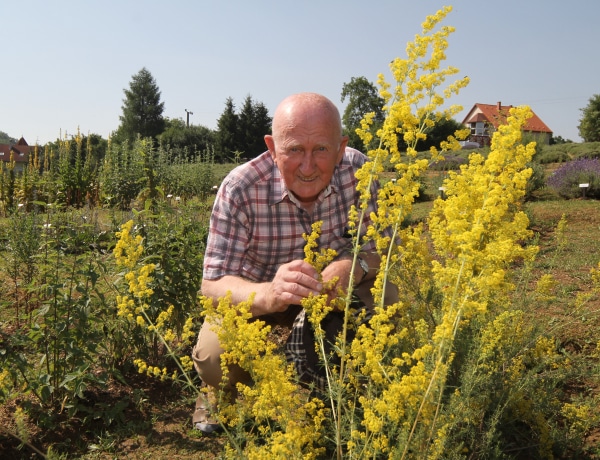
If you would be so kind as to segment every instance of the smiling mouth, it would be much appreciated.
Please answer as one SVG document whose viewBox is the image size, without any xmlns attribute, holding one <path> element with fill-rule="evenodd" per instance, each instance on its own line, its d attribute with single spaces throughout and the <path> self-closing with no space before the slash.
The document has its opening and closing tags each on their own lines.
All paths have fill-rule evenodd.
<svg viewBox="0 0 600 460">
<path fill-rule="evenodd" d="M 308 183 L 313 182 L 317 180 L 317 177 L 306 177 L 298 176 L 298 178 L 300 181 Z"/>
</svg>

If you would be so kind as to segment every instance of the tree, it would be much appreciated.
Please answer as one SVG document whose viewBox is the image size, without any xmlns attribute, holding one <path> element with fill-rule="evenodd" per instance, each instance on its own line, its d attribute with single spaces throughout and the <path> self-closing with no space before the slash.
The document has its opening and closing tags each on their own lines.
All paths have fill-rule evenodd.
<svg viewBox="0 0 600 460">
<path fill-rule="evenodd" d="M 360 127 L 360 122 L 367 113 L 374 112 L 375 114 L 372 128 L 375 130 L 380 127 L 384 119 L 383 107 L 385 102 L 383 98 L 379 96 L 377 88 L 364 77 L 352 77 L 350 82 L 343 85 L 341 96 L 342 103 L 348 98 L 348 104 L 345 109 L 342 117 L 342 121 L 344 129 L 344 134 L 349 137 L 349 145 L 359 149 L 366 148 L 355 130 Z"/>
<path fill-rule="evenodd" d="M 560 144 L 573 143 L 573 141 L 569 139 L 565 139 L 561 136 L 560 135 L 558 136 L 552 136 L 550 140 L 550 145 Z"/>
<path fill-rule="evenodd" d="M 177 154 L 188 159 L 204 152 L 214 145 L 216 133 L 207 127 L 200 125 L 192 125 L 188 126 L 182 119 L 166 119 L 166 128 L 160 136 L 160 141 L 164 147 L 169 147 Z"/>
<path fill-rule="evenodd" d="M 463 129 L 465 128 L 462 124 L 451 118 L 443 118 L 439 117 L 435 119 L 435 125 L 432 127 L 425 130 L 427 137 L 425 140 L 421 140 L 417 145 L 418 150 L 421 151 L 429 150 L 433 145 L 438 149 L 442 141 L 447 141 L 449 136 L 455 136 L 456 131 Z"/>
<path fill-rule="evenodd" d="M 237 152 L 238 151 L 247 156 L 255 156 L 265 151 L 264 135 L 270 133 L 272 119 L 268 114 L 268 110 L 262 103 L 253 101 L 249 94 L 245 100 L 238 118 L 239 123 Z"/>
<path fill-rule="evenodd" d="M 593 142 L 600 141 L 600 95 L 595 94 L 591 97 L 588 104 L 585 108 L 581 109 L 582 115 L 579 126 L 578 127 L 579 133 L 584 142 Z"/>
<path fill-rule="evenodd" d="M 217 122 L 217 152 L 216 156 L 219 161 L 237 161 L 243 156 L 255 156 L 266 150 L 264 142 L 264 135 L 270 133 L 272 119 L 263 103 L 253 101 L 250 95 L 245 98 L 240 114 L 236 113 L 235 106 L 231 97 L 226 100 L 226 106 L 224 111 Z"/>
<path fill-rule="evenodd" d="M 231 97 L 226 100 L 224 111 L 219 118 L 217 122 L 217 133 L 216 137 L 217 143 L 217 156 L 219 161 L 225 162 L 233 155 L 237 148 L 238 115 L 235 112 L 235 106 Z"/>
<path fill-rule="evenodd" d="M 132 78 L 129 89 L 125 89 L 125 99 L 123 100 L 122 113 L 120 117 L 121 123 L 114 137 L 118 141 L 133 141 L 138 135 L 143 138 L 150 137 L 154 139 L 163 132 L 165 125 L 165 120 L 163 117 L 164 103 L 160 101 L 161 94 L 155 80 L 149 71 L 144 67 L 136 74 Z"/>
<path fill-rule="evenodd" d="M 0 131 L 0 144 L 14 144 L 18 141 L 17 140 L 11 137 L 6 133 L 2 131 Z"/>
<path fill-rule="evenodd" d="M 258 102 L 254 104 L 254 120 L 253 124 L 254 138 L 253 136 L 254 141 L 249 152 L 256 155 L 266 150 L 264 139 L 265 134 L 271 133 L 272 127 L 272 118 L 269 114 L 269 112 L 264 103 Z"/>
</svg>

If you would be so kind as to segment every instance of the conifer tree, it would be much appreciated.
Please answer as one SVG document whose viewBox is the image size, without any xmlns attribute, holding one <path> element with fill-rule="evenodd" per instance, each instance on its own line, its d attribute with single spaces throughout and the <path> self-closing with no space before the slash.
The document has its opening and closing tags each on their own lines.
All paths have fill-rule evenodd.
<svg viewBox="0 0 600 460">
<path fill-rule="evenodd" d="M 224 111 L 217 122 L 217 151 L 218 159 L 223 162 L 230 161 L 236 151 L 238 146 L 237 137 L 239 119 L 238 121 L 238 116 L 235 112 L 235 106 L 232 98 L 230 96 L 226 101 Z"/>
<path fill-rule="evenodd" d="M 272 120 L 268 113 L 268 110 L 263 103 L 253 101 L 251 96 L 247 96 L 242 107 L 239 117 L 238 145 L 237 150 L 243 153 L 245 157 L 250 158 L 257 156 L 266 150 L 264 139 L 265 134 L 271 133 L 271 124 Z"/>
<path fill-rule="evenodd" d="M 125 96 L 122 107 L 121 123 L 114 137 L 116 141 L 133 141 L 138 135 L 143 138 L 150 137 L 154 139 L 164 131 L 165 127 L 165 121 L 163 117 L 164 103 L 160 101 L 161 93 L 155 80 L 151 73 L 145 67 L 132 77 L 129 88 L 124 90 Z"/>
</svg>

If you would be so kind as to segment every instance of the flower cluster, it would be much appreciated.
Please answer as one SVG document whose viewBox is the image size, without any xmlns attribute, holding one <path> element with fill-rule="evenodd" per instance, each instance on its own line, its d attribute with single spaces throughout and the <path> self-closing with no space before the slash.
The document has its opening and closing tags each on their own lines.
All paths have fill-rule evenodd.
<svg viewBox="0 0 600 460">
<path fill-rule="evenodd" d="M 322 294 L 316 296 L 312 295 L 302 301 L 302 305 L 308 315 L 310 322 L 316 330 L 317 335 L 322 338 L 322 331 L 320 328 L 320 324 L 327 314 L 337 306 L 343 309 L 342 304 L 344 295 L 331 299 L 329 294 L 336 286 L 338 279 L 335 278 L 323 284 Z M 319 248 L 318 241 L 323 221 L 317 221 L 312 224 L 311 235 L 302 234 L 306 242 L 304 249 L 305 255 L 305 261 L 313 266 L 320 275 L 322 271 L 337 255 L 337 252 L 330 248 Z"/>
<path fill-rule="evenodd" d="M 8 369 L 4 368 L 0 373 L 0 401 L 2 400 L 4 396 L 10 392 L 10 389 L 12 385 L 11 380 L 11 375 Z"/>
<path fill-rule="evenodd" d="M 132 236 L 133 221 L 131 220 L 121 226 L 121 231 L 116 233 L 119 238 L 113 252 L 117 265 L 126 268 L 124 278 L 127 282 L 127 295 L 116 295 L 117 309 L 117 315 L 125 318 L 142 332 L 152 334 L 159 337 L 169 352 L 173 354 L 172 348 L 183 349 L 191 342 L 195 335 L 193 320 L 191 316 L 186 319 L 179 337 L 171 326 L 175 308 L 170 304 L 166 310 L 160 310 L 156 313 L 152 307 L 154 291 L 152 287 L 154 280 L 152 276 L 157 266 L 152 263 L 141 264 L 141 259 L 144 253 L 143 238 L 139 235 Z M 163 380 L 169 377 L 175 380 L 179 376 L 176 370 L 169 376 L 166 366 L 161 367 L 150 365 L 143 359 L 139 357 L 133 361 L 139 372 Z M 177 364 L 183 375 L 192 370 L 193 364 L 188 356 L 177 357 Z"/>
<path fill-rule="evenodd" d="M 116 246 L 113 251 L 116 261 L 119 266 L 123 266 L 130 269 L 134 267 L 141 256 L 143 252 L 143 248 L 142 243 L 143 239 L 141 235 L 132 236 L 133 220 L 130 220 L 121 226 L 121 231 L 115 233 L 118 239 Z"/>
<path fill-rule="evenodd" d="M 232 426 L 250 423 L 254 426 L 247 432 L 244 449 L 244 458 L 276 458 L 299 457 L 311 459 L 319 458 L 323 453 L 322 442 L 323 436 L 322 429 L 325 417 L 322 403 L 301 391 L 295 382 L 292 369 L 278 351 L 275 343 L 269 339 L 270 327 L 259 320 L 253 319 L 250 310 L 253 298 L 236 305 L 232 303 L 229 295 L 220 299 L 216 306 L 209 298 L 202 298 L 203 313 L 207 321 L 213 324 L 224 352 L 221 357 L 224 386 L 228 380 L 230 365 L 236 365 L 249 372 L 253 384 L 237 383 L 237 389 L 241 397 L 235 405 L 229 405 L 224 393 L 220 395 L 219 414 L 223 424 Z M 229 458 L 239 458 L 241 446 L 236 445 L 235 440 L 230 438 L 234 447 L 227 450 Z"/>
<path fill-rule="evenodd" d="M 156 366 L 150 366 L 143 360 L 138 358 L 134 360 L 134 364 L 138 369 L 139 374 L 145 374 L 152 377 L 158 378 L 162 381 L 168 379 L 166 367 L 160 368 Z"/>
</svg>

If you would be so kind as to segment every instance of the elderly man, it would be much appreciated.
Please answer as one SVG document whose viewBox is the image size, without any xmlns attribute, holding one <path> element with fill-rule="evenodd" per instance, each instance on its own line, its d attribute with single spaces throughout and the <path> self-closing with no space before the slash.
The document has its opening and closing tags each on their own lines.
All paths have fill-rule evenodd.
<svg viewBox="0 0 600 460">
<path fill-rule="evenodd" d="M 338 287 L 348 288 L 352 265 L 351 242 L 348 236 L 348 216 L 351 206 L 358 204 L 355 173 L 366 161 L 366 157 L 358 151 L 347 147 L 347 137 L 343 136 L 339 112 L 330 100 L 320 94 L 302 93 L 287 97 L 277 108 L 273 117 L 272 134 L 264 136 L 268 151 L 247 163 L 236 168 L 225 178 L 217 194 L 211 217 L 201 290 L 203 295 L 216 300 L 231 292 L 233 304 L 246 301 L 255 293 L 251 313 L 267 322 L 289 325 L 296 319 L 286 354 L 294 363 L 303 382 L 319 378 L 319 371 L 306 361 L 306 352 L 314 354 L 314 343 L 301 343 L 308 325 L 299 304 L 304 297 L 322 292 L 322 285 L 314 268 L 304 260 L 304 244 L 303 233 L 310 234 L 312 222 L 323 221 L 319 241 L 321 246 L 335 249 L 339 255 L 322 272 L 323 282 L 338 276 Z M 206 321 L 201 329 L 193 354 L 195 366 L 203 382 L 210 387 L 220 388 L 222 377 L 220 362 L 221 349 L 215 332 Z M 380 261 L 372 243 L 367 243 L 360 252 L 358 269 L 354 271 L 354 285 L 360 285 L 374 278 Z M 200 399 L 194 417 L 194 427 L 206 432 L 214 431 L 218 425 Z M 234 393 L 235 383 L 249 381 L 249 376 L 239 368 L 230 368 L 227 386 Z M 376 192 L 374 188 L 370 212 L 376 209 Z"/>
</svg>

